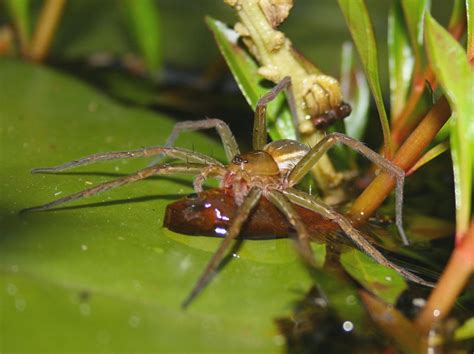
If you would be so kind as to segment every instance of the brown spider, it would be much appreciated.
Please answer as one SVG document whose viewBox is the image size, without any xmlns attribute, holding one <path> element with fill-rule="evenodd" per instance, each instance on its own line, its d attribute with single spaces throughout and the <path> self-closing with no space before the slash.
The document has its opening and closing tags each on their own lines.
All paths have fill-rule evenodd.
<svg viewBox="0 0 474 354">
<path fill-rule="evenodd" d="M 400 168 L 356 140 L 340 133 L 333 133 L 326 136 L 312 148 L 293 140 L 279 140 L 267 144 L 266 121 L 266 105 L 282 91 L 286 89 L 290 105 L 295 105 L 289 89 L 291 82 L 290 77 L 286 77 L 269 92 L 259 99 L 256 108 L 253 135 L 253 151 L 241 154 L 234 137 L 226 123 L 218 119 L 211 119 L 181 122 L 176 124 L 165 146 L 150 147 L 129 151 L 99 153 L 53 167 L 33 169 L 33 173 L 49 173 L 106 160 L 154 156 L 175 158 L 185 163 L 159 164 L 156 160 L 153 165 L 130 175 L 110 181 L 37 207 L 29 208 L 24 211 L 39 211 L 49 209 L 63 203 L 70 202 L 159 174 L 186 174 L 195 175 L 194 188 L 196 192 L 202 192 L 204 181 L 208 178 L 220 179 L 220 188 L 230 193 L 238 206 L 238 211 L 221 244 L 209 262 L 204 272 L 183 304 L 186 307 L 208 282 L 217 269 L 232 241 L 238 237 L 244 224 L 261 198 L 265 198 L 281 211 L 297 234 L 296 247 L 304 262 L 310 266 L 314 266 L 314 259 L 309 243 L 311 237 L 294 206 L 299 206 L 320 214 L 338 225 L 355 244 L 378 262 L 395 270 L 409 280 L 429 286 L 431 284 L 389 261 L 352 225 L 351 221 L 315 197 L 294 188 L 328 149 L 338 142 L 342 143 L 359 152 L 396 178 L 397 183 L 396 196 L 396 224 L 404 243 L 408 243 L 402 227 L 402 207 L 404 172 Z M 173 143 L 181 132 L 198 130 L 215 128 L 220 136 L 229 163 L 225 165 L 210 156 L 182 148 L 172 147 Z"/>
</svg>

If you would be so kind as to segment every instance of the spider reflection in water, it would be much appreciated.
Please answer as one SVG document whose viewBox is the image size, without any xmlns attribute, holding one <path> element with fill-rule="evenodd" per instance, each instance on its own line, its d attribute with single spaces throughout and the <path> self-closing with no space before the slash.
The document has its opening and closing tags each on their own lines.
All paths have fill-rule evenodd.
<svg viewBox="0 0 474 354">
<path fill-rule="evenodd" d="M 53 173 L 79 166 L 107 160 L 156 156 L 160 159 L 167 156 L 183 162 L 162 164 L 157 161 L 151 166 L 124 177 L 119 178 L 53 201 L 44 205 L 26 209 L 26 211 L 39 211 L 49 209 L 58 205 L 93 195 L 156 175 L 181 174 L 195 175 L 194 188 L 197 193 L 203 193 L 203 184 L 208 177 L 220 180 L 220 192 L 232 197 L 238 209 L 219 247 L 210 260 L 204 272 L 182 305 L 187 306 L 211 279 L 232 243 L 239 235 L 245 223 L 258 206 L 261 199 L 265 199 L 279 210 L 286 218 L 297 235 L 295 241 L 296 249 L 307 266 L 314 266 L 314 259 L 310 245 L 311 236 L 297 209 L 302 208 L 321 215 L 334 223 L 361 249 L 368 254 L 376 261 L 397 271 L 407 279 L 425 285 L 431 285 L 422 279 L 389 261 L 353 226 L 350 220 L 315 197 L 294 188 L 328 149 L 338 142 L 346 145 L 362 154 L 396 179 L 396 224 L 404 243 L 408 243 L 402 227 L 402 207 L 404 172 L 400 168 L 356 140 L 340 133 L 334 133 L 327 135 L 312 148 L 293 140 L 280 140 L 267 143 L 266 120 L 266 105 L 277 96 L 279 92 L 286 89 L 290 107 L 294 107 L 290 89 L 291 79 L 287 76 L 269 92 L 260 98 L 256 107 L 253 135 L 253 150 L 245 153 L 241 153 L 233 135 L 226 123 L 218 119 L 179 122 L 175 126 L 165 145 L 129 151 L 99 153 L 53 167 L 33 169 L 32 173 Z M 190 150 L 172 146 L 179 134 L 185 131 L 191 131 L 216 128 L 221 138 L 228 162 L 227 166 L 212 157 Z"/>
</svg>

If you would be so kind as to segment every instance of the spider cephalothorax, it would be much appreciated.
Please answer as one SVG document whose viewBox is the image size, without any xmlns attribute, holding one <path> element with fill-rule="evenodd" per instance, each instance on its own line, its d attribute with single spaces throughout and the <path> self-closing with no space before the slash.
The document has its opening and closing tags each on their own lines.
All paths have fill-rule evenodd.
<svg viewBox="0 0 474 354">
<path fill-rule="evenodd" d="M 219 248 L 214 254 L 204 272 L 184 304 L 188 305 L 209 280 L 218 267 L 232 241 L 238 237 L 246 221 L 251 220 L 253 211 L 258 211 L 258 206 L 269 202 L 286 218 L 292 231 L 296 233 L 296 248 L 307 266 L 314 266 L 314 260 L 309 242 L 311 238 L 306 224 L 301 220 L 302 208 L 321 215 L 340 228 L 357 246 L 370 255 L 378 262 L 394 269 L 409 280 L 428 285 L 425 281 L 389 261 L 352 225 L 351 221 L 315 197 L 294 188 L 327 150 L 337 142 L 342 143 L 361 153 L 393 176 L 397 182 L 396 205 L 396 224 L 403 240 L 407 243 L 401 220 L 404 173 L 400 168 L 368 148 L 360 142 L 342 134 L 334 133 L 327 135 L 316 145 L 311 148 L 292 140 L 283 140 L 267 143 L 265 110 L 268 102 L 274 99 L 279 92 L 289 87 L 291 83 L 290 78 L 286 77 L 257 102 L 253 134 L 253 150 L 242 154 L 227 124 L 218 119 L 210 119 L 177 123 L 165 145 L 129 151 L 100 153 L 89 156 L 54 167 L 36 169 L 32 172 L 56 172 L 78 166 L 106 160 L 155 156 L 160 156 L 152 165 L 130 175 L 106 182 L 85 190 L 27 210 L 36 211 L 49 209 L 57 205 L 93 195 L 159 174 L 187 174 L 195 176 L 194 185 L 198 198 L 206 196 L 202 194 L 204 181 L 208 178 L 218 178 L 221 182 L 221 188 L 217 194 L 222 198 L 233 198 L 237 210 L 233 212 L 233 219 L 221 234 L 224 238 Z M 215 128 L 221 137 L 228 162 L 227 166 L 212 157 L 197 152 L 172 146 L 178 135 L 183 131 L 189 131 Z M 160 164 L 163 155 L 183 162 L 177 163 Z M 175 208 L 168 218 L 178 215 L 184 208 Z M 192 233 L 192 229 L 181 228 L 187 232 Z"/>
</svg>

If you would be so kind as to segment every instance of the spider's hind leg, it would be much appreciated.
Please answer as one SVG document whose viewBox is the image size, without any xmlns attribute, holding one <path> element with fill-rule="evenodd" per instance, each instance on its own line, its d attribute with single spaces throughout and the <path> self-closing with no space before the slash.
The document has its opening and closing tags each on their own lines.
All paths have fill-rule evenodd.
<svg viewBox="0 0 474 354">
<path fill-rule="evenodd" d="M 288 179 L 290 186 L 297 184 L 310 170 L 319 159 L 334 145 L 339 142 L 344 144 L 361 154 L 384 170 L 396 180 L 396 189 L 395 193 L 396 203 L 395 207 L 396 217 L 396 225 L 399 233 L 404 244 L 408 246 L 409 242 L 403 228 L 402 216 L 403 198 L 403 191 L 405 172 L 398 166 L 392 162 L 386 159 L 357 140 L 341 133 L 332 133 L 326 136 L 307 153 L 298 163 L 289 175 Z"/>
</svg>

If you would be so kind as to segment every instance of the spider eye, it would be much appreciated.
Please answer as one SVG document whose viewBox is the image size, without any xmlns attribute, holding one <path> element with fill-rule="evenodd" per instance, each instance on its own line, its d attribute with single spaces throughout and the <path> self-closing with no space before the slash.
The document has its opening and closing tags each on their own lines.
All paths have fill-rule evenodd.
<svg viewBox="0 0 474 354">
<path fill-rule="evenodd" d="M 233 158 L 232 163 L 238 165 L 239 165 L 243 163 L 248 163 L 248 160 L 244 159 L 241 155 L 237 155 Z"/>
</svg>

